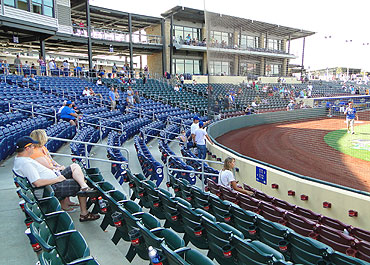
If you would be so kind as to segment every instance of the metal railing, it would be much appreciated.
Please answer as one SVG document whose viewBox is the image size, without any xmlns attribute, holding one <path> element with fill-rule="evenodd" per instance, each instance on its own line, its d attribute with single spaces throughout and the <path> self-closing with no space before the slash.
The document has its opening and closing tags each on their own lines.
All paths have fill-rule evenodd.
<svg viewBox="0 0 370 265">
<path fill-rule="evenodd" d="M 101 125 L 101 120 L 103 120 L 111 122 L 119 123 L 121 125 L 120 128 L 120 129 L 123 134 L 123 130 L 124 126 L 122 122 L 118 120 L 111 119 L 95 116 L 90 115 L 86 114 L 81 114 L 84 116 L 82 117 L 93 118 L 99 119 L 99 125 L 100 127 Z M 94 124 L 94 125 L 98 125 L 98 124 Z M 117 131 L 117 128 L 113 128 L 116 129 Z"/>
<path fill-rule="evenodd" d="M 86 163 L 87 166 L 89 162 L 89 160 L 96 161 L 112 163 L 123 164 L 128 166 L 129 164 L 129 157 L 130 153 L 128 149 L 123 147 L 113 146 L 102 144 L 93 143 L 75 140 L 61 138 L 53 137 L 48 137 L 49 140 L 54 140 L 67 142 L 71 143 L 84 144 L 85 156 L 72 155 L 57 153 L 49 153 L 52 155 L 68 157 L 76 158 L 85 159 Z M 126 152 L 126 157 L 127 161 L 118 161 L 105 159 L 89 157 L 88 146 L 92 146 L 110 148 L 114 149 L 118 149 Z"/>
<path fill-rule="evenodd" d="M 168 116 L 170 117 L 167 117 L 166 123 L 167 125 L 174 124 L 181 126 L 183 128 L 187 127 L 188 128 L 192 127 L 189 125 L 187 125 L 183 123 L 185 120 L 189 120 L 190 119 L 177 118 L 181 120 L 181 122 L 179 123 L 169 119 L 172 117 Z"/>
<path fill-rule="evenodd" d="M 143 107 L 137 108 L 137 107 L 134 109 L 139 109 L 139 111 L 136 111 L 133 109 L 128 108 L 127 111 L 129 113 L 137 114 L 141 118 L 142 116 L 147 117 L 153 120 L 155 120 L 155 114 L 153 111 L 153 115 L 150 115 L 143 113 L 148 110 L 141 108 Z"/>
<path fill-rule="evenodd" d="M 94 39 L 100 39 L 112 41 L 123 42 L 130 42 L 130 33 L 128 32 L 114 30 L 104 29 L 97 28 L 91 27 L 91 37 Z M 152 44 L 162 44 L 162 37 L 158 35 L 151 35 L 140 33 L 131 33 L 133 43 Z M 87 27 L 81 26 L 73 26 L 73 35 L 84 37 L 88 37 Z"/>
<path fill-rule="evenodd" d="M 43 105 L 32 103 L 30 103 L 18 100 L 10 100 L 8 103 L 9 112 L 12 112 L 12 110 L 16 110 L 28 113 L 31 113 L 33 118 L 35 115 L 35 114 L 39 115 L 53 118 L 55 121 L 56 124 L 57 122 L 57 111 L 52 107 L 48 107 Z M 36 107 L 41 107 L 47 109 L 53 110 L 54 114 L 53 116 L 48 114 L 37 112 L 33 109 Z M 24 109 L 15 107 L 11 107 L 12 103 L 20 103 L 26 105 L 30 105 L 31 107 L 31 111 L 29 110 Z"/>
<path fill-rule="evenodd" d="M 147 136 L 158 139 L 166 140 L 172 142 L 182 143 L 181 141 L 173 140 L 167 138 L 166 136 L 169 134 L 175 135 L 178 136 L 178 133 L 171 132 L 164 129 L 165 130 L 157 129 L 159 128 L 145 127 L 141 129 L 142 134 L 143 132 L 144 140 L 146 140 Z M 147 130 L 152 130 L 162 132 L 166 133 L 165 134 L 165 136 L 163 137 L 156 135 L 151 135 L 146 133 Z"/>
<path fill-rule="evenodd" d="M 200 180 L 201 180 L 202 185 L 202 189 L 203 191 L 205 190 L 204 183 L 205 176 L 220 176 L 217 174 L 204 172 L 204 162 L 219 164 L 223 164 L 222 162 L 209 160 L 202 160 L 204 159 L 186 157 L 174 155 L 171 155 L 167 156 L 166 166 L 167 172 L 167 182 L 169 182 L 170 181 L 169 176 L 171 169 L 172 171 L 188 173 L 193 174 L 200 174 L 201 176 Z M 201 171 L 189 170 L 180 169 L 176 168 L 171 168 L 169 165 L 170 158 L 178 158 L 186 160 L 199 161 L 201 162 Z"/>
</svg>

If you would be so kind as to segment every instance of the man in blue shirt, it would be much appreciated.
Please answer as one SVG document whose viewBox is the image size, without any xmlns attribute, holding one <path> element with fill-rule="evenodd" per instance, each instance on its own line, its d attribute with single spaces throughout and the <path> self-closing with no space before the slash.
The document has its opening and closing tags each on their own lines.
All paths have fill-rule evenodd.
<svg viewBox="0 0 370 265">
<path fill-rule="evenodd" d="M 72 125 L 76 126 L 78 125 L 78 121 L 79 115 L 77 115 L 75 111 L 72 107 L 73 103 L 71 101 L 67 101 L 66 104 L 66 106 L 61 110 L 60 115 L 61 119 L 62 119 L 69 122 Z"/>
<path fill-rule="evenodd" d="M 356 108 L 353 107 L 353 103 L 349 103 L 349 104 L 344 113 L 345 116 L 346 114 L 347 132 L 348 133 L 355 134 L 354 129 L 354 121 L 356 117 L 358 121 L 358 117 L 356 112 Z"/>
<path fill-rule="evenodd" d="M 116 105 L 116 101 L 115 96 L 114 89 L 112 86 L 109 92 L 109 100 L 111 103 L 111 111 L 115 110 Z"/>
</svg>

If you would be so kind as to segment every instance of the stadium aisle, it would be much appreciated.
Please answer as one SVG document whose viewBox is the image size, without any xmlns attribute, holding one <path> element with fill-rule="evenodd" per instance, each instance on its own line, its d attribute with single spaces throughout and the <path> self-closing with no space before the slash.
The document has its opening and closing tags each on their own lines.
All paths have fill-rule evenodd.
<svg viewBox="0 0 370 265">
<path fill-rule="evenodd" d="M 37 261 L 37 257 L 30 246 L 29 241 L 24 232 L 26 229 L 24 222 L 25 216 L 22 212 L 18 204 L 20 200 L 17 195 L 12 176 L 13 176 L 12 171 L 14 156 L 1 163 L 0 168 L 0 208 L 1 216 L 0 237 L 3 241 L 2 246 L 0 249 L 0 258 L 1 264 L 13 265 L 26 264 L 35 264 Z"/>
</svg>

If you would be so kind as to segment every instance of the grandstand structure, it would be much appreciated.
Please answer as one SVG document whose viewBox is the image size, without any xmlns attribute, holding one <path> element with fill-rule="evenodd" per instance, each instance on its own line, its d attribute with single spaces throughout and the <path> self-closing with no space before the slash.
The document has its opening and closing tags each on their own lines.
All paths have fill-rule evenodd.
<svg viewBox="0 0 370 265">
<path fill-rule="evenodd" d="M 2 68 L 0 76 L 0 191 L 3 225 L 0 229 L 3 240 L 7 245 L 0 253 L 0 260 L 5 264 L 114 264 L 255 264 L 322 264 L 345 265 L 370 264 L 370 199 L 368 177 L 369 149 L 367 128 L 370 124 L 369 95 L 355 95 L 341 83 L 320 81 L 300 82 L 287 78 L 289 59 L 294 58 L 288 49 L 290 40 L 311 36 L 313 32 L 177 6 L 156 18 L 88 5 L 88 1 L 7 1 L 1 1 L 0 29 L 3 46 L 2 57 L 8 59 L 20 52 L 22 61 L 36 62 L 32 54 L 34 50 L 46 58 L 53 57 L 85 65 L 89 74 L 72 76 L 72 71 L 62 69 L 63 77 L 53 70 L 42 76 L 41 69 L 29 67 Z M 42 198 L 36 197 L 39 193 L 26 177 L 12 171 L 17 139 L 36 129 L 44 129 L 50 139 L 45 145 L 54 159 L 61 165 L 78 164 L 82 169 L 86 182 L 95 193 L 87 198 L 87 210 L 100 216 L 97 221 L 82 223 L 79 210 L 63 209 L 52 188 L 45 187 Z M 208 133 L 215 144 L 207 143 L 207 160 L 198 159 L 195 149 L 180 137 L 182 130 L 189 138 L 194 115 L 203 122 L 209 121 Z M 149 70 L 141 76 L 128 71 L 120 77 L 96 77 L 94 68 L 129 65 L 130 70 L 143 68 L 142 64 L 135 65 L 133 57 L 147 55 Z M 225 158 L 231 156 L 237 160 L 233 175 L 251 195 L 238 192 L 220 184 L 220 174 Z M 343 110 L 349 101 L 353 101 L 360 117 L 353 135 L 346 132 Z M 77 127 L 61 119 L 58 111 L 68 99 L 74 102 L 76 111 L 82 114 Z M 161 76 L 165 73 L 180 74 L 199 81 L 186 80 L 181 90 L 174 90 L 172 79 L 157 78 L 155 72 Z M 110 100 L 112 87 L 117 88 L 116 109 Z M 129 86 L 138 92 L 136 102 L 130 102 Z M 152 246 L 160 256 L 153 258 L 147 250 Z M 300 95 L 310 85 L 312 89 L 310 97 Z M 91 88 L 95 95 L 82 95 L 85 87 Z M 258 105 L 249 113 L 243 110 L 254 103 Z M 104 59 L 100 56 L 115 55 L 126 57 Z M 281 131 L 281 137 L 272 136 L 275 131 Z M 305 162 L 307 172 L 299 171 Z M 27 74 L 36 76 L 32 79 L 25 78 Z M 355 149 L 347 144 L 356 142 Z M 255 157 L 251 152 L 261 150 Z M 228 99 L 235 96 L 233 105 Z M 320 174 L 325 171 L 329 177 Z"/>
</svg>

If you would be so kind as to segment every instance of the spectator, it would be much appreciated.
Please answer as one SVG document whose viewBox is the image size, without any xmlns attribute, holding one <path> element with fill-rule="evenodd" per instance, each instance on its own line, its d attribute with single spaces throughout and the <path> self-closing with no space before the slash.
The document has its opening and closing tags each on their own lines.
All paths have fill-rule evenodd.
<svg viewBox="0 0 370 265">
<path fill-rule="evenodd" d="M 115 62 L 112 67 L 112 77 L 115 78 L 117 73 L 117 67 Z"/>
<path fill-rule="evenodd" d="M 133 95 L 134 99 L 134 103 L 139 104 L 140 104 L 140 100 L 139 93 L 137 90 L 134 92 L 134 97 Z"/>
<path fill-rule="evenodd" d="M 3 67 L 5 76 L 6 75 L 10 74 L 9 73 L 9 63 L 6 61 L 8 60 L 4 60 Z"/>
<path fill-rule="evenodd" d="M 18 75 L 21 74 L 22 63 L 21 62 L 19 55 L 16 55 L 16 58 L 14 60 L 14 65 L 16 69 L 16 71 Z"/>
<path fill-rule="evenodd" d="M 27 86 L 29 83 L 30 79 L 29 79 L 27 74 L 24 74 L 24 76 L 22 80 L 22 84 L 25 86 Z"/>
<path fill-rule="evenodd" d="M 191 134 L 190 136 L 193 143 L 193 146 L 195 146 L 195 132 L 198 128 L 199 130 L 199 122 L 200 120 L 198 116 L 194 116 L 193 118 L 193 122 L 190 128 L 191 130 Z"/>
<path fill-rule="evenodd" d="M 116 106 L 120 105 L 119 104 L 119 100 L 120 96 L 117 88 L 114 89 L 115 96 Z"/>
<path fill-rule="evenodd" d="M 59 108 L 58 113 L 59 114 L 60 114 L 62 110 L 66 105 L 67 101 L 65 101 L 67 100 L 63 101 L 63 103 L 61 107 Z"/>
<path fill-rule="evenodd" d="M 90 92 L 88 88 L 89 87 L 85 87 L 82 93 L 83 96 L 87 96 L 87 97 L 91 96 Z"/>
<path fill-rule="evenodd" d="M 23 64 L 23 69 L 29 69 L 30 67 L 27 60 L 26 62 L 25 60 L 24 66 Z"/>
<path fill-rule="evenodd" d="M 61 115 L 61 119 L 62 119 L 68 122 L 72 125 L 77 126 L 78 124 L 78 120 L 80 117 L 73 108 L 72 109 L 73 104 L 72 102 L 68 100 L 66 103 L 66 105 L 62 108 L 60 113 Z"/>
<path fill-rule="evenodd" d="M 131 87 L 132 86 L 129 86 L 127 92 L 127 98 L 126 100 L 129 108 L 133 107 L 134 101 L 134 93 Z"/>
<path fill-rule="evenodd" d="M 64 76 L 67 76 L 65 77 L 69 76 L 70 66 L 69 62 L 66 60 L 64 61 L 63 62 L 63 70 Z"/>
<path fill-rule="evenodd" d="M 100 217 L 98 214 L 93 214 L 87 211 L 86 202 L 86 197 L 88 194 L 84 191 L 81 192 L 81 186 L 72 178 L 71 174 L 65 176 L 61 175 L 57 176 L 54 171 L 42 165 L 31 158 L 34 152 L 34 145 L 39 143 L 35 141 L 30 137 L 26 136 L 18 139 L 16 143 L 16 155 L 13 169 L 16 174 L 26 177 L 33 187 L 37 188 L 41 188 L 49 185 L 53 188 L 55 197 L 63 199 L 70 196 L 78 196 L 81 211 L 80 216 L 80 222 L 96 220 Z M 34 191 L 36 198 L 41 198 L 43 190 L 41 189 L 36 189 Z"/>
<path fill-rule="evenodd" d="M 179 145 L 180 143 L 180 146 L 184 146 L 186 149 L 188 145 L 188 140 L 186 136 L 185 130 L 182 129 L 179 136 L 176 138 L 180 141 Z"/>
<path fill-rule="evenodd" d="M 62 166 L 58 164 L 55 160 L 53 160 L 48 150 L 45 145 L 48 140 L 45 130 L 38 129 L 31 132 L 30 137 L 39 144 L 34 144 L 34 151 L 31 157 L 42 165 L 54 171 L 58 175 L 62 175 L 69 179 L 72 178 L 80 185 L 80 191 L 83 191 L 87 193 L 93 192 L 95 191 L 86 184 L 83 172 L 78 164 L 74 163 L 67 167 Z M 64 204 L 63 210 L 70 212 L 74 210 L 71 206 L 78 206 L 70 201 L 68 196 L 66 198 Z"/>
<path fill-rule="evenodd" d="M 180 77 L 180 81 L 182 86 L 184 85 L 184 79 L 185 81 L 184 76 L 185 75 L 181 75 Z"/>
<path fill-rule="evenodd" d="M 40 74 L 41 76 L 45 76 L 47 75 L 46 72 L 46 62 L 44 61 L 43 56 L 40 56 L 38 60 L 39 65 L 40 69 Z"/>
<path fill-rule="evenodd" d="M 291 100 L 290 102 L 287 106 L 287 111 L 291 111 L 294 110 L 294 104 Z"/>
<path fill-rule="evenodd" d="M 199 129 L 196 130 L 194 134 L 194 137 L 198 152 L 198 157 L 201 159 L 205 159 L 206 157 L 206 150 L 207 152 L 206 145 L 206 138 L 213 146 L 213 143 L 211 139 L 209 137 L 206 131 L 203 127 L 204 125 L 202 121 L 199 121 Z"/>
<path fill-rule="evenodd" d="M 213 107 L 214 116 L 214 120 L 216 120 L 216 121 L 221 119 L 221 112 L 220 107 L 217 101 L 215 101 L 215 103 Z"/>
<path fill-rule="evenodd" d="M 49 61 L 49 65 L 50 75 L 53 76 L 57 75 L 57 66 L 54 60 L 55 59 L 53 59 Z"/>
<path fill-rule="evenodd" d="M 253 192 L 245 190 L 241 187 L 238 185 L 238 181 L 236 181 L 232 171 L 234 169 L 235 165 L 235 159 L 230 157 L 229 157 L 225 159 L 223 169 L 220 171 L 219 176 L 220 184 L 223 186 L 234 190 L 251 196 L 253 195 Z"/>
<path fill-rule="evenodd" d="M 80 77 L 80 76 L 82 72 L 82 70 L 81 65 L 80 67 L 77 63 L 74 70 L 74 72 L 75 76 Z"/>
<path fill-rule="evenodd" d="M 89 92 L 91 96 L 100 96 L 98 97 L 102 98 L 102 95 L 99 93 L 95 93 L 92 88 L 89 88 Z"/>
<path fill-rule="evenodd" d="M 102 86 L 103 85 L 101 77 L 99 76 L 97 81 L 96 84 L 97 85 Z"/>
<path fill-rule="evenodd" d="M 35 74 L 31 74 L 29 81 L 32 83 L 36 83 L 36 79 L 34 75 Z"/>
<path fill-rule="evenodd" d="M 115 88 L 111 87 L 108 95 L 109 96 L 109 100 L 111 105 L 111 111 L 115 110 L 116 105 L 114 89 Z"/>
<path fill-rule="evenodd" d="M 178 85 L 177 83 L 174 87 L 174 91 L 179 92 L 180 90 L 179 86 Z"/>
</svg>

